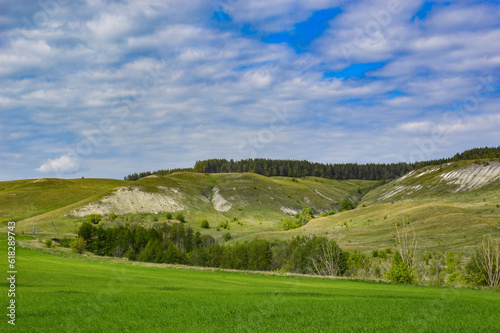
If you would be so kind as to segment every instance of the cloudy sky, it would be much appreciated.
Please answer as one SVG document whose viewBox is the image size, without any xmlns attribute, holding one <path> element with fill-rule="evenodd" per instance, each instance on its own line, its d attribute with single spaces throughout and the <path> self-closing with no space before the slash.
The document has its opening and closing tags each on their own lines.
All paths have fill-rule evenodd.
<svg viewBox="0 0 500 333">
<path fill-rule="evenodd" d="M 241 159 L 255 157 L 308 160 L 327 163 L 413 161 L 451 156 L 468 148 L 500 145 L 500 6 L 497 1 L 429 2 L 412 0 L 386 1 L 276 0 L 179 0 L 84 1 L 50 0 L 36 1 L 0 0 L 0 180 L 49 177 L 98 177 L 121 178 L 133 172 L 192 166 L 196 160 L 211 158 Z"/>
</svg>

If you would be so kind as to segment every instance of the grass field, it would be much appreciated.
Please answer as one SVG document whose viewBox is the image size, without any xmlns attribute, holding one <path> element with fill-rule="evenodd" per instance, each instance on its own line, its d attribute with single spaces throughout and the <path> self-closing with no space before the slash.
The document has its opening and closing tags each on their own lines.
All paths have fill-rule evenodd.
<svg viewBox="0 0 500 333">
<path fill-rule="evenodd" d="M 302 277 L 268 276 L 220 271 L 213 272 L 137 266 L 124 261 L 90 258 L 93 262 L 58 257 L 17 247 L 17 317 L 15 328 L 9 327 L 6 315 L 0 326 L 2 332 L 248 332 L 499 332 L 500 293 L 491 291 L 404 286 Z M 7 305 L 6 264 L 2 264 L 2 304 Z M 0 235 L 2 262 L 6 262 L 6 235 Z"/>
</svg>

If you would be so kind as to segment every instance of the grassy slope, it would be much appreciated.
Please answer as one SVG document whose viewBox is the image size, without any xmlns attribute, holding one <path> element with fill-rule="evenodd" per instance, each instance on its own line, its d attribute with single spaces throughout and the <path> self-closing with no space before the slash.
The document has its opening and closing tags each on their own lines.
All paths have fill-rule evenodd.
<svg viewBox="0 0 500 333">
<path fill-rule="evenodd" d="M 418 171 L 416 175 L 400 180 L 395 180 L 373 190 L 364 197 L 361 205 L 354 210 L 340 213 L 330 217 L 313 220 L 302 228 L 290 231 L 285 235 L 281 233 L 263 234 L 267 239 L 289 237 L 299 234 L 326 234 L 340 239 L 343 247 L 360 249 L 369 252 L 374 249 L 382 249 L 395 244 L 396 224 L 410 223 L 419 239 L 419 247 L 423 250 L 456 250 L 467 253 L 486 235 L 500 238 L 500 208 L 496 206 L 500 203 L 500 185 L 498 181 L 478 189 L 454 192 L 458 186 L 439 181 L 435 176 L 466 166 L 473 165 L 473 162 L 462 161 L 442 168 L 428 167 Z M 406 190 L 391 196 L 386 195 L 399 186 L 408 186 Z M 420 190 L 414 192 L 411 186 L 423 186 Z M 435 169 L 435 172 L 423 173 Z"/>
<path fill-rule="evenodd" d="M 500 237 L 500 185 L 498 181 L 478 189 L 456 192 L 457 186 L 440 180 L 438 176 L 444 173 L 475 165 L 473 161 L 460 161 L 440 168 L 431 166 L 420 170 L 405 178 L 392 181 L 369 192 L 357 209 L 329 217 L 312 220 L 305 227 L 285 232 L 277 230 L 280 220 L 289 216 L 280 210 L 281 206 L 298 210 L 310 206 L 325 211 L 337 206 L 339 201 L 349 197 L 360 196 L 358 189 L 373 186 L 376 182 L 355 180 L 349 181 L 339 181 L 310 177 L 294 182 L 290 178 L 280 177 L 270 178 L 253 174 L 199 174 L 183 172 L 164 177 L 148 177 L 132 183 L 112 180 L 50 180 L 51 187 L 42 187 L 43 191 L 48 191 L 43 200 L 48 200 L 38 207 L 47 209 L 73 203 L 55 210 L 23 220 L 18 223 L 19 230 L 29 231 L 34 224 L 41 230 L 54 233 L 53 222 L 61 233 L 74 233 L 78 224 L 83 220 L 64 216 L 74 209 L 112 194 L 112 188 L 119 186 L 139 187 L 141 191 L 159 193 L 158 186 L 177 188 L 184 197 L 184 204 L 189 207 L 186 213 L 189 226 L 220 239 L 226 230 L 216 231 L 215 227 L 218 222 L 236 217 L 243 222 L 243 226 L 233 222 L 230 231 L 234 238 L 231 242 L 250 240 L 257 236 L 268 239 L 288 239 L 296 235 L 324 235 L 340 239 L 341 246 L 351 249 L 355 248 L 368 252 L 374 249 L 383 249 L 395 244 L 395 227 L 397 223 L 410 223 L 419 237 L 419 247 L 423 250 L 446 250 L 450 249 L 467 252 L 485 235 Z M 0 182 L 0 196 L 15 193 L 25 198 L 23 202 L 10 198 L 16 214 L 20 215 L 29 202 L 37 202 L 41 184 L 30 181 Z M 214 187 L 219 188 L 219 193 L 232 204 L 232 209 L 227 212 L 217 212 L 210 202 Z M 199 221 L 206 217 L 212 227 L 207 230 L 200 229 Z M 77 192 L 81 196 L 66 197 L 63 192 L 67 189 L 72 193 Z M 84 184 L 90 187 L 89 193 L 94 197 L 84 197 Z M 30 190 L 34 186 L 38 186 L 38 191 Z"/>
<path fill-rule="evenodd" d="M 243 222 L 243 226 L 233 222 L 230 230 L 234 237 L 249 236 L 259 232 L 276 230 L 282 218 L 286 218 L 290 216 L 279 209 L 283 206 L 300 211 L 304 207 L 312 207 L 320 211 L 327 211 L 337 207 L 339 202 L 346 198 L 359 199 L 361 196 L 359 191 L 372 186 L 377 183 L 372 181 L 339 181 L 310 177 L 293 182 L 291 178 L 279 177 L 271 178 L 253 174 L 201 174 L 181 172 L 166 176 L 144 178 L 136 182 L 130 182 L 103 180 L 103 184 L 88 191 L 88 196 L 72 196 L 73 200 L 66 199 L 64 191 L 74 192 L 80 180 L 51 180 L 50 187 L 43 188 L 46 192 L 44 200 L 50 201 L 52 197 L 54 202 L 43 202 L 48 212 L 18 221 L 18 229 L 25 232 L 31 230 L 34 224 L 39 230 L 55 233 L 52 221 L 60 233 L 74 233 L 78 224 L 83 220 L 66 216 L 73 210 L 90 202 L 97 202 L 104 197 L 113 194 L 113 189 L 119 186 L 126 186 L 150 193 L 161 193 L 161 187 L 165 187 L 178 189 L 181 203 L 189 208 L 186 212 L 188 224 L 196 230 L 200 230 L 199 221 L 204 218 L 208 219 L 212 228 L 203 231 L 220 238 L 224 231 L 216 231 L 215 227 L 219 222 L 236 217 Z M 26 201 L 40 194 L 26 189 L 25 187 L 12 188 L 9 193 L 16 193 L 17 198 L 22 197 L 26 199 L 13 202 L 11 214 L 22 215 L 23 207 L 29 206 Z M 219 193 L 233 205 L 229 212 L 218 212 L 210 201 L 215 187 L 219 188 Z M 66 200 L 67 206 L 62 206 L 61 200 Z"/>
<path fill-rule="evenodd" d="M 127 262 L 116 264 L 83 261 L 57 257 L 17 248 L 18 277 L 17 284 L 17 318 L 15 330 L 8 326 L 5 318 L 0 325 L 0 331 L 36 332 L 128 332 L 132 331 L 167 332 L 323 332 L 331 331 L 400 332 L 491 332 L 500 330 L 497 314 L 500 310 L 500 294 L 496 292 L 375 284 L 347 281 L 299 277 L 267 276 L 219 271 L 210 272 L 134 266 Z M 5 235 L 0 235 L 1 248 L 6 249 Z M 4 262 L 0 278 L 4 282 L 6 268 Z M 7 293 L 2 293 L 2 303 L 7 304 Z M 0 283 L 7 288 L 7 282 Z"/>
<path fill-rule="evenodd" d="M 73 179 L 69 180 L 57 179 L 43 179 L 34 180 L 27 180 L 0 182 L 0 222 L 4 222 L 13 218 L 19 220 L 42 214 L 71 204 L 85 199 L 91 196 L 98 195 L 125 184 L 124 181 L 105 179 Z"/>
</svg>

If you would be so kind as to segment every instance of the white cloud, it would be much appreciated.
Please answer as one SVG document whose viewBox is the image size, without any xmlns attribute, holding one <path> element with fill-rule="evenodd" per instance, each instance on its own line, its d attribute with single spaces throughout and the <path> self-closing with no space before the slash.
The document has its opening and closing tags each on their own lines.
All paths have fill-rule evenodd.
<svg viewBox="0 0 500 333">
<path fill-rule="evenodd" d="M 36 170 L 37 171 L 43 173 L 72 173 L 76 172 L 80 170 L 80 165 L 77 159 L 70 156 L 64 155 L 60 157 L 55 159 L 49 159 Z"/>
</svg>

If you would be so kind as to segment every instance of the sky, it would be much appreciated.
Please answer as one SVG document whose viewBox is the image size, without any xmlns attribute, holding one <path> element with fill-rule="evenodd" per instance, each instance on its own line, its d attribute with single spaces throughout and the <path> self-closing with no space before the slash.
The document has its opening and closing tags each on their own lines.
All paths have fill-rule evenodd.
<svg viewBox="0 0 500 333">
<path fill-rule="evenodd" d="M 452 156 L 469 148 L 500 145 L 500 4 L 496 1 L 409 1 L 259 0 L 177 0 L 85 1 L 51 0 L 34 1 L 0 0 L 0 181 L 49 177 L 70 178 L 122 178 L 130 173 L 193 166 L 196 161 L 211 158 L 243 159 L 250 158 L 296 159 L 327 163 L 373 163 L 412 162 Z"/>
</svg>

